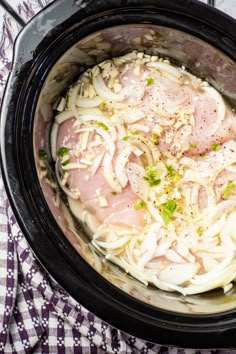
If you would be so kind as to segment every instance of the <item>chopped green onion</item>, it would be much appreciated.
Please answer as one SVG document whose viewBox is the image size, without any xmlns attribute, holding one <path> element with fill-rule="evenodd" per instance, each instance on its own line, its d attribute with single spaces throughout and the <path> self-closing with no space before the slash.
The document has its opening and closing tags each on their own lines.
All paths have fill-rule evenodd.
<svg viewBox="0 0 236 354">
<path fill-rule="evenodd" d="M 164 190 L 166 194 L 172 193 L 170 192 L 174 189 L 169 185 L 168 185 L 164 187 Z"/>
<path fill-rule="evenodd" d="M 223 195 L 226 199 L 227 198 L 231 195 L 232 191 L 232 190 L 235 186 L 236 185 L 232 182 L 231 182 L 227 183 L 227 184 L 224 190 Z"/>
<path fill-rule="evenodd" d="M 220 145 L 218 144 L 212 144 L 211 147 L 212 151 L 216 151 L 220 150 Z"/>
<path fill-rule="evenodd" d="M 38 155 L 39 159 L 43 160 L 47 158 L 47 152 L 46 154 L 45 150 L 41 149 L 38 150 Z"/>
<path fill-rule="evenodd" d="M 161 204 L 160 207 L 160 213 L 162 217 L 165 224 L 169 224 L 173 215 L 174 211 L 175 211 L 177 206 L 175 201 L 174 200 L 170 200 L 166 202 Z"/>
<path fill-rule="evenodd" d="M 160 39 L 162 36 L 159 32 L 155 31 L 155 34 L 154 32 L 153 36 L 155 39 Z"/>
<path fill-rule="evenodd" d="M 195 148 L 197 145 L 194 143 L 189 143 L 189 147 L 191 148 Z"/>
<path fill-rule="evenodd" d="M 196 233 L 199 235 L 201 235 L 203 232 L 204 231 L 202 227 L 201 226 L 196 229 Z"/>
<path fill-rule="evenodd" d="M 123 141 L 127 141 L 128 140 L 128 136 L 124 136 L 122 139 Z"/>
<path fill-rule="evenodd" d="M 180 180 L 180 176 L 178 172 L 173 168 L 174 167 L 170 165 L 166 165 L 167 172 L 167 176 L 170 177 L 170 178 L 172 182 L 172 183 L 176 183 Z"/>
<path fill-rule="evenodd" d="M 108 127 L 102 122 L 98 121 L 97 124 L 97 125 L 105 130 L 108 130 Z"/>
<path fill-rule="evenodd" d="M 137 210 L 138 210 L 146 206 L 146 202 L 142 200 L 137 200 L 139 201 L 135 204 L 134 205 L 134 209 Z"/>
<path fill-rule="evenodd" d="M 157 133 L 153 133 L 152 136 L 152 141 L 153 143 L 157 143 L 158 141 L 158 134 Z"/>
<path fill-rule="evenodd" d="M 103 110 L 107 109 L 105 108 L 107 107 L 105 102 L 101 102 L 98 107 L 99 109 L 103 111 Z"/>
<path fill-rule="evenodd" d="M 146 84 L 147 86 L 151 86 L 154 82 L 154 79 L 152 78 L 146 78 Z"/>
<path fill-rule="evenodd" d="M 150 167 L 148 166 L 145 168 L 146 172 L 146 176 L 143 177 L 143 179 L 147 181 L 151 187 L 154 186 L 159 185 L 161 183 L 161 179 L 157 179 L 156 176 L 157 178 L 157 171 L 155 167 Z"/>
<path fill-rule="evenodd" d="M 58 157 L 62 157 L 68 153 L 70 149 L 67 147 L 60 147 L 57 151 L 57 155 Z"/>
<path fill-rule="evenodd" d="M 113 195 L 117 195 L 117 192 L 113 191 L 111 191 L 112 196 Z"/>
<path fill-rule="evenodd" d="M 62 166 L 66 166 L 70 161 L 70 159 L 67 159 L 61 163 Z"/>
</svg>

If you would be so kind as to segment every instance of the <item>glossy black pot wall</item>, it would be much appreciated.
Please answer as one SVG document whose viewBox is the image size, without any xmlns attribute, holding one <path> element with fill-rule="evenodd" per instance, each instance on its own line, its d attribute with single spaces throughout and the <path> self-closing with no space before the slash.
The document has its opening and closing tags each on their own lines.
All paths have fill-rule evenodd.
<svg viewBox="0 0 236 354">
<path fill-rule="evenodd" d="M 79 302 L 107 322 L 124 331 L 150 341 L 183 347 L 210 348 L 236 347 L 235 335 L 236 331 L 236 298 L 234 290 L 226 302 L 223 294 L 215 293 L 189 298 L 185 298 L 179 295 L 172 295 L 156 290 L 148 290 L 148 302 L 145 297 L 145 289 L 132 282 L 132 294 L 119 289 L 117 284 L 113 285 L 107 276 L 101 276 L 88 262 L 80 247 L 76 250 L 72 245 L 73 241 L 64 224 L 60 222 L 47 197 L 50 192 L 40 185 L 36 169 L 34 152 L 39 124 L 36 120 L 39 96 L 46 93 L 51 83 L 58 82 L 54 89 L 59 91 L 65 89 L 69 82 L 83 70 L 88 63 L 68 60 L 70 64 L 69 69 L 61 59 L 64 54 L 69 58 L 70 48 L 94 33 L 104 33 L 112 40 L 112 31 L 125 37 L 125 32 L 145 33 L 146 29 L 158 28 L 168 43 L 173 45 L 173 37 L 178 36 L 176 51 L 171 52 L 170 46 L 158 43 L 141 48 L 152 53 L 159 44 L 160 54 L 165 49 L 173 59 L 184 64 L 192 70 L 217 85 L 234 105 L 236 94 L 236 67 L 234 63 L 236 56 L 236 24 L 234 20 L 214 9 L 194 0 L 103 0 L 59 0 L 46 8 L 31 21 L 18 36 L 15 46 L 13 69 L 8 82 L 3 102 L 1 117 L 1 146 L 2 168 L 8 195 L 18 221 L 28 241 L 39 260 L 55 279 L 61 285 Z M 111 46 L 110 51 L 111 55 L 117 55 L 138 47 L 129 39 L 133 36 L 127 34 L 127 42 L 123 49 L 117 45 Z M 192 51 L 184 50 L 184 41 L 187 37 Z M 60 64 L 64 74 L 57 79 L 58 72 L 55 68 Z M 213 64 L 226 69 L 217 73 Z M 125 276 L 127 283 L 134 281 Z M 200 54 L 198 48 L 205 48 Z M 210 303 L 208 312 L 205 305 Z M 200 65 L 195 66 L 196 59 Z M 101 59 L 98 53 L 97 60 Z M 209 309 L 214 305 L 214 310 Z"/>
</svg>

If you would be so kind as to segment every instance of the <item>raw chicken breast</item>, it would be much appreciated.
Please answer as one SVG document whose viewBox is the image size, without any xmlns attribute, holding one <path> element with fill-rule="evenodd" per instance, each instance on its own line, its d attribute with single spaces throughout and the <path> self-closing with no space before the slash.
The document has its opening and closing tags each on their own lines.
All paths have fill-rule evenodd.
<svg viewBox="0 0 236 354">
<path fill-rule="evenodd" d="M 235 225 L 236 203 L 236 165 L 235 114 L 216 90 L 206 82 L 189 73 L 185 68 L 178 68 L 167 60 L 141 53 L 133 52 L 121 57 L 105 61 L 86 71 L 68 91 L 64 109 L 56 115 L 51 140 L 58 182 L 67 196 L 72 213 L 90 227 L 93 246 L 107 258 L 146 285 L 150 283 L 166 291 L 177 291 L 185 295 L 199 293 L 220 287 L 227 291 L 236 277 L 236 246 Z"/>
</svg>

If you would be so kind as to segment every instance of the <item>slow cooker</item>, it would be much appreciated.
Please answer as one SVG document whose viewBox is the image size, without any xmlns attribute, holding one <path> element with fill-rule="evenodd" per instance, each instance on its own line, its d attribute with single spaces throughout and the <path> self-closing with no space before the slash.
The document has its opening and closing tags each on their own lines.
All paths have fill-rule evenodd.
<svg viewBox="0 0 236 354">
<path fill-rule="evenodd" d="M 169 58 L 175 63 L 184 66 L 193 73 L 205 79 L 221 92 L 232 106 L 236 101 L 236 21 L 217 10 L 195 0 L 58 0 L 48 6 L 28 23 L 19 35 L 15 43 L 13 64 L 6 88 L 1 111 L 1 163 L 6 188 L 10 202 L 22 230 L 37 258 L 56 281 L 81 304 L 105 321 L 121 330 L 151 342 L 188 348 L 236 348 L 236 286 L 228 293 L 224 294 L 222 290 L 216 290 L 196 296 L 184 296 L 144 286 L 115 266 L 106 261 L 92 249 L 85 228 L 74 220 L 64 202 L 60 208 L 53 203 L 53 189 L 40 178 L 37 149 L 50 147 L 49 139 L 54 105 L 57 99 L 66 89 L 88 67 L 104 60 L 136 50 Z M 39 112 L 44 112 L 44 119 Z"/>
</svg>

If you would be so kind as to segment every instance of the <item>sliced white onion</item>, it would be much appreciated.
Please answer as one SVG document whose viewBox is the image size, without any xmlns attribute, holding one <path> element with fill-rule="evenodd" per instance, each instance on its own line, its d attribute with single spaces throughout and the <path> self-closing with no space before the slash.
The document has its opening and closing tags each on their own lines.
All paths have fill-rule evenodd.
<svg viewBox="0 0 236 354">
<path fill-rule="evenodd" d="M 186 295 L 199 294 L 215 288 L 224 286 L 230 283 L 235 279 L 236 273 L 236 266 L 235 262 L 230 265 L 230 266 L 226 268 L 221 272 L 220 272 L 215 276 L 207 281 L 203 281 L 201 284 L 195 285 L 189 285 L 186 289 Z"/>
<path fill-rule="evenodd" d="M 144 153 L 144 152 L 135 146 L 131 146 L 130 148 L 132 152 L 133 152 L 136 157 L 139 157 L 143 155 Z"/>
<path fill-rule="evenodd" d="M 117 136 L 116 131 L 114 127 L 111 123 L 109 119 L 104 116 L 100 114 L 99 116 L 90 115 L 88 115 L 83 114 L 79 116 L 79 118 L 83 123 L 86 122 L 95 122 L 95 127 L 97 127 L 97 122 L 101 122 L 101 123 L 105 124 L 105 125 L 108 129 L 111 135 L 113 141 L 116 141 Z"/>
<path fill-rule="evenodd" d="M 116 112 L 111 118 L 111 120 L 112 124 L 116 126 L 116 128 L 118 131 L 119 138 L 121 139 L 125 136 L 127 135 L 126 128 L 125 130 L 122 114 L 119 113 L 121 112 Z"/>
<path fill-rule="evenodd" d="M 88 98 L 84 98 L 79 96 L 76 101 L 76 105 L 83 108 L 91 108 L 99 106 L 102 102 L 102 101 L 101 97 Z"/>
<path fill-rule="evenodd" d="M 128 181 L 128 179 L 125 167 L 129 160 L 129 157 L 132 152 L 131 147 L 129 146 L 125 148 L 119 153 L 115 163 L 115 173 L 118 179 L 118 180 L 122 187 L 123 188 L 125 187 Z"/>
<path fill-rule="evenodd" d="M 59 159 L 57 159 L 55 166 L 55 171 L 57 180 L 61 188 L 67 196 L 73 199 L 79 199 L 79 197 L 78 193 L 73 192 L 68 188 L 66 187 L 62 181 L 60 174 L 60 172 L 61 168 Z"/>
<path fill-rule="evenodd" d="M 157 208 L 155 208 L 155 205 L 154 207 L 153 202 L 148 202 L 147 205 L 147 207 L 150 213 L 154 219 L 155 220 L 159 223 L 164 224 L 163 220 Z"/>
<path fill-rule="evenodd" d="M 132 191 L 142 200 L 146 201 L 147 200 L 148 192 L 148 187 L 146 182 L 143 177 L 145 176 L 145 171 L 143 167 L 135 163 L 131 162 L 129 162 L 128 164 L 127 162 L 126 173 L 131 186 Z"/>
<path fill-rule="evenodd" d="M 138 108 L 132 107 L 134 108 L 128 108 L 122 111 L 122 114 L 121 112 L 124 121 L 128 124 L 131 124 L 136 122 L 144 118 L 145 116 L 145 114 L 143 110 Z"/>
<path fill-rule="evenodd" d="M 145 233 L 147 234 L 140 236 L 136 239 L 139 241 L 138 247 L 140 248 L 140 252 L 142 253 L 150 249 L 150 240 L 154 237 L 157 243 L 159 236 L 159 232 L 161 225 L 158 223 L 154 222 L 148 228 Z"/>
<path fill-rule="evenodd" d="M 107 150 L 110 156 L 113 157 L 115 152 L 115 145 L 109 133 L 102 129 L 102 128 L 95 127 L 93 128 L 81 128 L 76 130 L 76 133 L 85 132 L 85 131 L 92 132 L 93 132 L 101 136 L 104 140 L 105 141 Z"/>
<path fill-rule="evenodd" d="M 97 218 L 92 214 L 86 210 L 85 210 L 83 205 L 81 201 L 73 199 L 74 198 L 68 197 L 68 201 L 70 209 L 74 216 L 80 220 L 81 220 L 84 222 L 86 222 L 92 232 L 96 232 L 100 224 Z M 84 213 L 85 211 L 86 213 L 86 214 Z M 84 218 L 83 216 L 84 214 Z"/>
<path fill-rule="evenodd" d="M 52 158 L 55 162 L 56 161 L 57 155 L 57 139 L 59 126 L 58 123 L 53 123 L 51 133 L 51 140 L 50 138 L 51 146 L 51 152 Z"/>
<path fill-rule="evenodd" d="M 217 279 L 222 271 L 224 271 L 229 265 L 234 257 L 234 252 L 229 250 L 229 255 L 211 271 L 207 273 L 200 275 L 196 275 L 191 281 L 192 284 L 196 285 L 200 285 L 200 284 L 212 281 L 213 279 Z"/>
<path fill-rule="evenodd" d="M 186 244 L 184 244 L 182 240 L 178 240 L 180 241 L 178 242 L 176 250 L 179 255 L 185 258 L 187 258 L 189 254 L 189 249 Z"/>
<path fill-rule="evenodd" d="M 110 250 L 122 247 L 129 241 L 130 237 L 131 236 L 123 236 L 125 237 L 121 237 L 111 242 L 106 242 L 97 240 L 95 241 L 99 246 L 108 250 Z"/>
<path fill-rule="evenodd" d="M 80 116 L 97 116 L 101 117 L 99 116 L 104 116 L 103 112 L 100 109 L 96 108 L 92 107 L 94 108 L 78 108 L 77 111 L 76 117 L 80 119 Z"/>
<path fill-rule="evenodd" d="M 113 240 L 115 231 L 112 230 L 110 226 L 107 225 L 109 224 L 104 223 L 99 226 L 99 227 L 96 231 L 93 237 L 94 241 L 95 240 L 99 239 L 97 238 L 104 239 L 109 240 L 107 241 Z"/>
<path fill-rule="evenodd" d="M 72 87 L 71 87 L 68 93 L 68 97 L 67 101 L 68 109 L 72 111 L 74 117 L 75 116 L 76 116 L 77 109 L 76 104 L 76 102 L 78 94 L 80 87 L 80 82 L 78 82 Z"/>
<path fill-rule="evenodd" d="M 156 145 L 149 139 L 144 136 L 140 134 L 141 135 L 138 135 L 137 139 L 139 140 L 147 146 L 150 150 L 152 154 L 154 162 L 155 163 L 159 160 L 160 156 L 160 152 Z"/>
<path fill-rule="evenodd" d="M 119 193 L 122 189 L 120 184 L 115 174 L 113 169 L 111 157 L 106 153 L 104 158 L 103 161 L 103 174 L 105 179 L 110 186 L 112 190 Z"/>
<path fill-rule="evenodd" d="M 226 221 L 226 215 L 223 215 L 222 217 L 213 224 L 208 227 L 202 234 L 203 239 L 205 239 L 213 237 L 221 233 L 222 227 L 223 229 Z"/>
<path fill-rule="evenodd" d="M 69 205 L 70 209 L 75 217 L 79 219 L 80 221 L 82 218 L 82 213 L 83 213 L 85 209 L 81 201 L 73 199 L 73 198 L 68 197 L 68 200 L 67 198 Z"/>
<path fill-rule="evenodd" d="M 173 263 L 179 264 L 178 263 L 182 264 L 186 262 L 183 258 L 178 255 L 174 250 L 170 249 L 166 252 L 166 259 Z"/>
<path fill-rule="evenodd" d="M 226 200 L 217 204 L 212 210 L 208 208 L 209 209 L 205 212 L 208 212 L 208 217 L 211 218 L 216 218 L 221 216 L 225 211 L 229 212 L 235 210 L 236 206 L 236 200 Z"/>
<path fill-rule="evenodd" d="M 224 294 L 225 294 L 230 291 L 233 287 L 233 283 L 230 283 L 224 286 L 223 287 Z"/>
<path fill-rule="evenodd" d="M 144 278 L 146 278 L 144 274 L 141 272 L 139 272 L 131 266 L 123 259 L 116 257 L 112 255 L 108 254 L 107 256 L 106 254 L 106 259 L 112 262 L 117 265 L 123 269 L 128 273 L 141 282 L 145 285 L 147 286 L 148 285 L 148 281 Z"/>
<path fill-rule="evenodd" d="M 152 278 L 152 283 L 157 287 L 162 290 L 170 292 L 175 291 L 176 291 L 184 295 L 186 295 L 186 289 L 182 287 L 178 286 L 174 284 L 171 284 L 165 281 L 160 280 L 157 276 L 153 275 Z"/>
<path fill-rule="evenodd" d="M 191 191 L 190 200 L 192 209 L 196 212 L 199 212 L 199 206 L 198 208 L 199 200 L 199 190 L 200 192 L 201 185 L 197 183 L 195 183 L 191 189 Z"/>
<path fill-rule="evenodd" d="M 102 154 L 97 155 L 93 162 L 92 167 L 91 165 L 91 170 L 90 170 L 93 177 L 95 175 L 99 167 L 102 162 L 103 156 L 104 158 L 104 152 L 100 153 Z"/>
<path fill-rule="evenodd" d="M 124 256 L 127 261 L 134 269 L 137 268 L 137 257 L 135 257 L 135 253 L 137 250 L 136 245 L 138 241 L 138 238 L 136 237 L 132 237 L 127 245 L 127 247 L 125 249 L 125 256 Z"/>
<path fill-rule="evenodd" d="M 230 238 L 230 241 L 235 243 L 236 239 L 235 228 L 236 212 L 233 212 L 228 215 L 226 222 L 222 231 L 222 236 L 221 238 L 223 243 L 227 242 L 228 244 L 228 238 Z M 233 248 L 235 247 L 234 245 Z"/>
<path fill-rule="evenodd" d="M 97 241 L 92 240 L 91 243 L 91 247 L 94 247 L 97 251 L 98 249 L 99 253 L 103 255 L 104 256 L 106 256 L 106 250 L 105 250 L 99 246 L 96 242 Z"/>
<path fill-rule="evenodd" d="M 204 256 L 202 260 L 203 264 L 203 268 L 204 267 L 206 272 L 210 272 L 211 271 L 220 264 L 219 263 L 219 262 L 214 259 L 213 258 L 209 256 L 205 256 L 205 258 Z"/>
<path fill-rule="evenodd" d="M 60 113 L 55 116 L 55 121 L 59 124 L 61 124 L 70 119 L 73 118 L 73 112 L 69 110 L 65 110 L 67 111 L 64 111 Z"/>
<path fill-rule="evenodd" d="M 63 170 L 69 171 L 67 170 L 82 169 L 86 169 L 88 166 L 84 164 L 80 163 L 76 163 L 77 162 L 73 163 L 69 163 L 64 166 L 63 165 Z"/>
<path fill-rule="evenodd" d="M 147 165 L 149 166 L 153 166 L 154 164 L 154 162 L 152 154 L 150 148 L 145 144 L 141 141 L 137 139 L 130 136 L 129 137 L 129 142 L 140 149 L 143 153 L 144 156 L 147 161 Z"/>
<path fill-rule="evenodd" d="M 156 223 L 154 223 L 149 229 L 146 237 L 144 241 L 140 246 L 141 250 L 146 252 L 139 258 L 137 265 L 137 268 L 142 271 L 147 264 L 153 257 L 154 256 L 157 245 L 157 235 L 160 228 L 160 225 Z"/>
<path fill-rule="evenodd" d="M 172 80 L 176 82 L 180 82 L 181 74 L 181 73 L 178 68 L 174 67 L 173 65 L 162 62 L 150 62 L 145 65 L 149 68 L 153 68 L 158 69 L 161 73 L 166 74 L 168 75 L 168 79 Z"/>
<path fill-rule="evenodd" d="M 204 86 L 203 89 L 206 92 L 212 97 L 215 99 L 217 106 L 217 120 L 212 124 L 212 128 L 209 133 L 209 135 L 214 135 L 221 125 L 225 117 L 226 111 L 226 107 L 224 101 L 222 97 L 213 87 L 209 86 Z"/>
<path fill-rule="evenodd" d="M 121 111 L 127 108 L 127 104 L 119 102 L 113 101 L 106 101 L 106 106 L 109 110 L 114 111 L 112 110 L 116 111 L 121 110 Z"/>
<path fill-rule="evenodd" d="M 132 124 L 128 127 L 132 130 L 136 131 L 140 131 L 148 133 L 150 130 L 150 129 L 147 125 L 141 124 Z"/>
<path fill-rule="evenodd" d="M 93 80 L 92 78 L 94 88 L 99 96 L 104 99 L 108 100 L 117 101 L 123 101 L 124 97 L 123 95 L 112 92 L 106 85 L 104 81 L 101 76 L 101 75 L 96 76 L 98 77 L 93 77 Z"/>
<path fill-rule="evenodd" d="M 158 244 L 156 249 L 155 252 L 155 256 L 158 257 L 164 256 L 168 251 L 171 246 L 171 242 L 169 241 L 165 241 L 167 242 L 162 242 Z"/>
<path fill-rule="evenodd" d="M 181 264 L 175 263 L 171 263 L 173 264 L 169 265 L 165 268 L 159 273 L 159 279 L 165 282 L 176 285 L 179 285 L 187 281 L 190 281 L 197 272 L 199 270 L 200 266 L 196 263 L 195 264 L 189 263 Z"/>
</svg>

